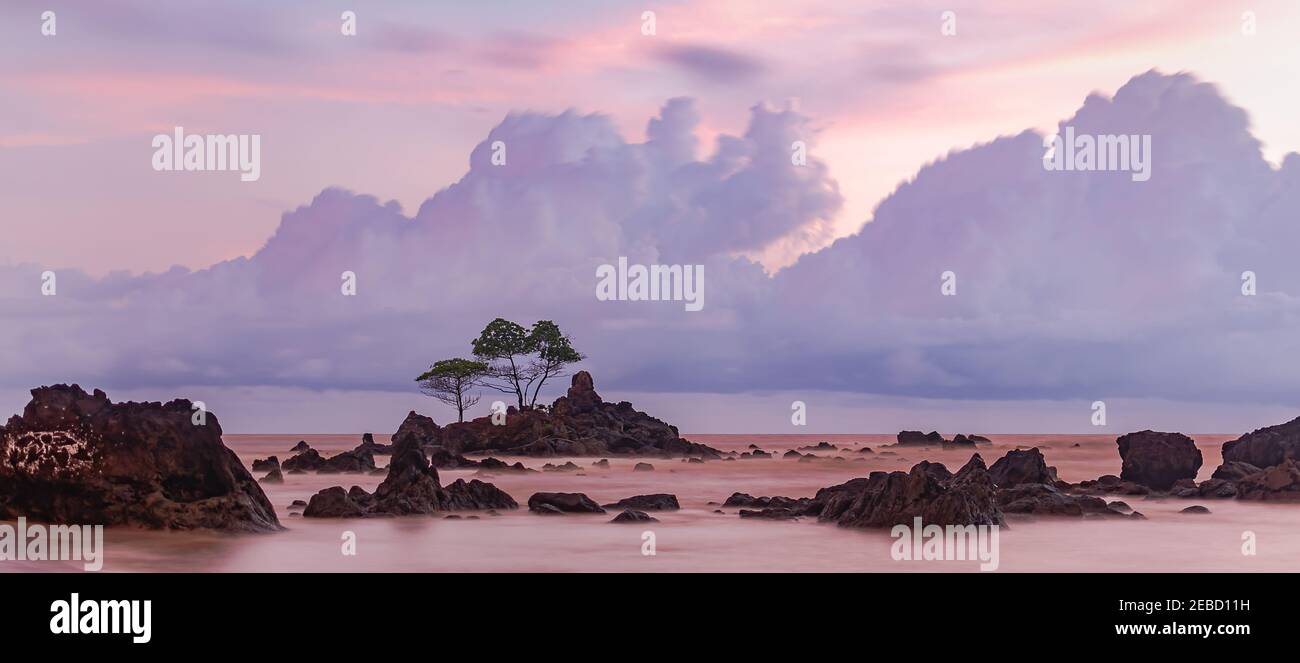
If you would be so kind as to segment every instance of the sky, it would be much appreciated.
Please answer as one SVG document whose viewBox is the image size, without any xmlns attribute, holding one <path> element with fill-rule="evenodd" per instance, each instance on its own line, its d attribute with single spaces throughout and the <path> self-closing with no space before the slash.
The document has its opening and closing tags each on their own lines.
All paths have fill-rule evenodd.
<svg viewBox="0 0 1300 663">
<path fill-rule="evenodd" d="M 654 404 L 656 414 L 691 432 L 790 432 L 789 403 L 809 403 L 809 432 L 873 432 L 912 428 L 998 432 L 1109 432 L 1122 426 L 1233 432 L 1292 418 L 1297 408 L 1294 326 L 1300 275 L 1284 249 L 1297 239 L 1299 126 L 1300 6 L 1284 2 L 1098 2 L 799 2 L 749 0 L 505 2 L 7 2 L 0 10 L 0 195 L 0 305 L 0 410 L 17 411 L 34 385 L 65 381 L 106 388 L 114 398 L 206 397 L 231 431 L 256 432 L 388 431 L 410 407 L 449 416 L 413 389 L 411 378 L 434 359 L 468 353 L 468 342 L 490 318 L 554 319 L 576 340 L 605 397 Z M 1153 179 L 1139 184 L 1114 173 L 1044 173 L 1041 141 L 1067 123 L 1099 132 L 1153 136 Z M 697 314 L 665 302 L 597 302 L 593 272 L 622 255 L 636 262 L 705 265 L 707 306 Z M 261 178 L 248 183 L 229 173 L 155 172 L 151 139 L 180 125 L 188 132 L 261 135 Z M 340 271 L 358 274 L 358 297 L 339 297 Z M 809 144 L 808 166 L 790 169 L 791 141 Z M 1257 297 L 1238 293 L 1244 269 L 1261 275 Z M 1091 403 L 1110 404 L 1111 425 L 1091 427 Z M 957 274 L 957 296 L 939 296 L 940 273 Z M 41 274 L 58 273 L 59 295 L 41 296 Z M 341 34 L 341 12 L 356 11 L 356 36 Z M 491 165 L 492 143 L 510 148 L 505 166 Z M 56 35 L 42 35 L 43 11 L 56 12 Z"/>
</svg>

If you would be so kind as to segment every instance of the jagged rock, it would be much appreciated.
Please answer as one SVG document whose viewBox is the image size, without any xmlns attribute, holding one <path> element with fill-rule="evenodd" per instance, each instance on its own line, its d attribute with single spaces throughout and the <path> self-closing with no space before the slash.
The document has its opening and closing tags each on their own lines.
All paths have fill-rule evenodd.
<svg viewBox="0 0 1300 663">
<path fill-rule="evenodd" d="M 1194 479 L 1203 461 L 1201 453 L 1191 438 L 1179 433 L 1168 433 L 1145 430 L 1118 437 L 1117 444 L 1123 461 L 1121 479 L 1134 482 L 1161 491 L 1168 490 L 1177 480 L 1185 478 Z"/>
<path fill-rule="evenodd" d="M 626 509 L 609 522 L 614 523 L 633 523 L 658 522 L 658 519 L 650 516 L 644 512 L 630 509 Z"/>
<path fill-rule="evenodd" d="M 498 473 L 502 472 L 519 473 L 527 473 L 536 472 L 536 470 L 529 469 L 520 462 L 510 464 L 493 457 L 488 457 L 479 462 L 480 472 L 489 472 Z"/>
<path fill-rule="evenodd" d="M 676 510 L 680 509 L 677 498 L 671 494 L 650 494 L 646 495 L 639 495 L 622 499 L 617 502 L 603 505 L 607 509 L 618 509 L 623 508 L 649 511 L 670 510 Z"/>
<path fill-rule="evenodd" d="M 316 471 L 325 460 L 318 451 L 310 447 L 285 460 L 281 465 L 283 470 L 292 472 L 299 471 Z"/>
<path fill-rule="evenodd" d="M 725 507 L 745 507 L 757 509 L 778 508 L 797 510 L 804 509 L 813 501 L 809 498 L 793 498 L 781 496 L 765 497 L 754 497 L 748 494 L 738 492 L 733 494 L 721 505 Z"/>
<path fill-rule="evenodd" d="M 256 459 L 252 462 L 251 469 L 253 472 L 263 471 L 267 472 L 275 470 L 280 470 L 280 462 L 276 456 L 271 456 L 266 459 Z"/>
<path fill-rule="evenodd" d="M 423 448 L 431 465 L 438 469 L 460 469 L 481 467 L 482 463 L 451 452 L 440 446 L 431 446 Z"/>
<path fill-rule="evenodd" d="M 1300 459 L 1300 417 L 1286 423 L 1256 430 L 1232 441 L 1225 442 L 1222 446 L 1222 454 L 1224 465 L 1235 461 L 1246 463 L 1262 469 L 1278 465 L 1289 459 Z"/>
<path fill-rule="evenodd" d="M 1095 494 L 1147 495 L 1152 491 L 1145 486 L 1129 481 L 1125 481 L 1114 475 L 1104 475 L 1095 480 L 1085 480 L 1077 484 L 1070 486 L 1071 489 L 1088 494 Z"/>
<path fill-rule="evenodd" d="M 897 435 L 897 446 L 933 446 L 942 445 L 945 441 L 941 434 L 933 431 L 927 434 L 917 431 L 900 431 Z"/>
<path fill-rule="evenodd" d="M 533 494 L 529 499 L 528 504 L 530 511 L 547 514 L 556 513 L 605 513 L 604 509 L 585 495 L 581 493 L 568 493 L 542 492 Z"/>
<path fill-rule="evenodd" d="M 295 446 L 290 449 L 290 453 L 298 453 L 305 452 L 311 449 L 310 445 L 304 440 L 300 440 Z"/>
<path fill-rule="evenodd" d="M 963 434 L 958 434 L 950 441 L 944 441 L 942 445 L 944 449 L 953 449 L 968 448 L 972 449 L 976 446 L 976 442 L 972 439 Z"/>
<path fill-rule="evenodd" d="M 342 452 L 323 461 L 316 466 L 316 471 L 321 474 L 344 473 L 361 473 L 374 471 L 376 467 L 372 453 L 368 451 L 358 451 L 354 450 Z"/>
<path fill-rule="evenodd" d="M 80 386 L 55 385 L 31 390 L 32 398 L 21 416 L 13 416 L 0 431 L 0 521 L 21 517 L 44 522 L 142 526 L 161 529 L 212 529 L 242 531 L 272 531 L 281 529 L 272 504 L 233 451 L 223 445 L 221 427 L 215 415 L 207 411 L 203 425 L 193 424 L 194 405 L 186 399 L 166 403 L 112 403 L 102 390 L 87 394 Z"/>
<path fill-rule="evenodd" d="M 609 468 L 610 464 L 607 459 L 602 459 L 592 463 L 593 466 L 605 469 Z"/>
<path fill-rule="evenodd" d="M 1055 468 L 1049 467 L 1039 449 L 1035 447 L 1027 450 L 1010 450 L 990 467 L 988 471 L 990 477 L 999 488 L 1007 488 L 1023 484 L 1054 484 L 1057 480 Z"/>
<path fill-rule="evenodd" d="M 1300 463 L 1290 457 L 1282 462 L 1246 477 L 1236 483 L 1239 498 L 1249 500 L 1274 501 L 1291 501 L 1300 500 Z"/>
<path fill-rule="evenodd" d="M 372 495 L 357 486 L 345 494 L 340 487 L 326 489 L 313 496 L 303 516 L 310 517 L 358 517 L 430 514 L 441 511 L 463 509 L 513 509 L 519 506 L 510 496 L 493 485 L 476 480 L 469 482 L 458 480 L 445 488 L 440 485 L 437 470 L 428 463 L 417 435 L 394 436 L 393 456 L 384 479 Z"/>
<path fill-rule="evenodd" d="M 260 480 L 261 483 L 282 484 L 284 480 L 281 470 L 277 468 L 271 471 Z"/>
<path fill-rule="evenodd" d="M 654 467 L 651 463 L 637 462 L 633 468 L 633 471 L 638 472 L 645 472 L 654 471 Z"/>
<path fill-rule="evenodd" d="M 816 513 L 820 520 L 833 522 L 846 527 L 888 527 L 899 524 L 909 524 L 918 516 L 925 524 L 948 525 L 990 525 L 1003 523 L 1003 516 L 995 498 L 995 487 L 980 456 L 976 453 L 956 474 L 952 474 L 941 464 L 924 461 L 914 466 L 910 472 L 874 472 L 867 478 L 858 478 L 839 485 L 821 489 L 813 499 L 814 505 L 807 511 Z"/>
<path fill-rule="evenodd" d="M 545 464 L 542 469 L 545 472 L 567 472 L 578 471 L 582 469 L 581 467 L 570 461 L 560 465 L 556 465 L 549 463 Z"/>
<path fill-rule="evenodd" d="M 403 441 L 412 442 L 421 447 L 440 445 L 441 429 L 432 418 L 410 411 L 405 419 L 399 427 L 398 431 L 391 436 L 391 443 L 394 448 Z M 453 453 L 462 453 L 461 449 L 448 449 Z"/>
</svg>

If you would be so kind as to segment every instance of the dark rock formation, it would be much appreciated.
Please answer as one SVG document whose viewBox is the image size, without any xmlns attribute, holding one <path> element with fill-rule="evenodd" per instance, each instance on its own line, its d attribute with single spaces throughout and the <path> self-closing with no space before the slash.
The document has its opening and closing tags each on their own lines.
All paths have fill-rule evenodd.
<svg viewBox="0 0 1300 663">
<path fill-rule="evenodd" d="M 1283 462 L 1250 475 L 1236 482 L 1238 497 L 1242 499 L 1266 501 L 1293 501 L 1300 500 L 1300 462 L 1288 457 Z"/>
<path fill-rule="evenodd" d="M 271 471 L 260 480 L 261 483 L 282 484 L 284 480 L 281 470 L 277 468 Z"/>
<path fill-rule="evenodd" d="M 510 464 L 493 457 L 487 457 L 478 463 L 481 472 L 487 471 L 497 473 L 505 472 L 522 473 L 536 472 L 536 470 L 529 469 L 520 462 Z"/>
<path fill-rule="evenodd" d="M 429 446 L 424 448 L 431 465 L 438 469 L 461 469 L 482 467 L 482 462 L 469 459 L 461 455 L 453 453 L 440 446 Z M 488 459 L 499 462 L 494 459 Z"/>
<path fill-rule="evenodd" d="M 392 453 L 392 445 L 377 444 L 374 440 L 372 433 L 363 433 L 361 444 L 352 451 L 357 452 L 367 452 L 372 455 L 388 455 Z"/>
<path fill-rule="evenodd" d="M 802 510 L 808 508 L 812 501 L 810 498 L 793 498 L 781 496 L 765 497 L 754 497 L 748 494 L 738 492 L 733 494 L 721 505 L 728 507 L 745 507 L 757 509 L 777 508 L 782 509 Z"/>
<path fill-rule="evenodd" d="M 345 451 L 327 459 L 323 457 L 317 450 L 310 448 L 282 462 L 281 468 L 285 470 L 292 471 L 296 470 L 311 471 L 322 473 L 357 473 L 370 472 L 376 469 L 373 454 L 367 451 Z"/>
<path fill-rule="evenodd" d="M 1085 480 L 1077 484 L 1070 486 L 1071 490 L 1095 495 L 1108 494 L 1135 495 L 1147 495 L 1152 491 L 1145 486 L 1129 481 L 1125 481 L 1114 475 L 1104 475 L 1095 480 Z"/>
<path fill-rule="evenodd" d="M 1261 468 L 1243 461 L 1228 461 L 1220 465 L 1212 474 L 1212 479 L 1217 479 L 1232 482 L 1238 481 L 1259 472 Z"/>
<path fill-rule="evenodd" d="M 778 520 L 791 520 L 799 517 L 801 513 L 795 510 L 787 508 L 766 508 L 759 510 L 755 510 L 741 509 L 738 513 L 739 517 L 744 518 L 748 518 Z"/>
<path fill-rule="evenodd" d="M 797 449 L 800 451 L 833 451 L 839 448 L 835 445 L 823 441 L 816 445 L 800 447 Z"/>
<path fill-rule="evenodd" d="M 544 514 L 577 513 L 605 513 L 604 509 L 585 495 L 581 493 L 562 493 L 544 492 L 535 494 L 528 499 L 529 510 Z"/>
<path fill-rule="evenodd" d="M 282 469 L 286 471 L 316 471 L 325 460 L 318 451 L 310 447 L 285 460 L 281 465 Z"/>
<path fill-rule="evenodd" d="M 935 446 L 942 445 L 945 441 L 941 434 L 933 431 L 927 434 L 917 431 L 900 431 L 897 435 L 897 446 Z"/>
<path fill-rule="evenodd" d="M 489 483 L 459 480 L 445 487 L 441 486 L 436 469 L 429 465 L 417 435 L 403 435 L 393 446 L 393 455 L 385 478 L 372 495 L 355 486 L 345 494 L 340 486 L 326 489 L 313 496 L 304 513 L 304 517 L 358 517 L 430 514 L 441 511 L 465 509 L 513 509 L 519 506 L 510 496 Z"/>
<path fill-rule="evenodd" d="M 242 531 L 271 531 L 281 529 L 272 504 L 233 451 L 223 445 L 221 427 L 214 413 L 208 412 L 202 425 L 195 425 L 193 403 L 184 399 L 166 403 L 112 403 L 102 390 L 89 395 L 78 386 L 57 385 L 32 390 L 32 398 L 21 416 L 13 416 L 0 431 L 0 520 L 22 517 L 45 522 L 143 526 L 164 529 L 212 529 Z"/>
<path fill-rule="evenodd" d="M 809 511 L 817 514 L 820 520 L 833 522 L 846 527 L 888 527 L 899 524 L 912 524 L 914 517 L 920 517 L 924 523 L 940 525 L 990 525 L 1003 523 L 1003 516 L 995 498 L 995 487 L 980 456 L 976 454 L 955 474 L 950 473 L 943 465 L 926 461 L 917 464 L 908 472 L 874 472 L 867 478 L 854 479 L 843 484 L 819 490 Z"/>
<path fill-rule="evenodd" d="M 782 457 L 788 459 L 792 458 L 797 459 L 803 456 L 799 451 L 794 450 L 790 450 L 785 453 Z"/>
<path fill-rule="evenodd" d="M 676 510 L 680 509 L 677 498 L 671 494 L 650 494 L 635 496 L 623 499 L 617 502 L 603 505 L 607 509 L 633 509 L 649 511 L 670 510 Z"/>
<path fill-rule="evenodd" d="M 635 523 L 658 522 L 658 519 L 650 516 L 644 512 L 630 509 L 626 509 L 609 522 L 614 523 Z"/>
<path fill-rule="evenodd" d="M 654 471 L 654 467 L 651 463 L 637 462 L 633 468 L 633 471 L 638 472 L 645 472 Z"/>
<path fill-rule="evenodd" d="M 275 470 L 277 471 L 281 469 L 279 459 L 275 456 L 271 456 L 266 459 L 255 459 L 252 463 L 251 470 L 255 472 L 262 471 L 267 472 Z"/>
<path fill-rule="evenodd" d="M 1206 507 L 1199 505 L 1195 505 L 1184 508 L 1179 513 L 1190 514 L 1208 514 L 1212 512 Z"/>
<path fill-rule="evenodd" d="M 595 391 L 590 373 L 583 371 L 573 376 L 567 395 L 557 399 L 549 409 L 509 410 L 504 425 L 495 425 L 490 416 L 439 427 L 430 419 L 412 412 L 393 437 L 394 444 L 404 435 L 416 436 L 425 445 L 441 445 L 453 453 L 494 452 L 541 457 L 630 455 L 637 456 L 691 456 L 714 459 L 722 457 L 717 450 L 681 439 L 676 428 L 636 410 L 627 401 L 616 404 L 603 401 Z"/>
<path fill-rule="evenodd" d="M 1120 478 L 1163 491 L 1169 489 L 1177 480 L 1185 478 L 1194 479 L 1203 462 L 1201 453 L 1191 438 L 1179 433 L 1169 433 L 1146 430 L 1118 437 L 1117 443 L 1123 463 Z"/>
<path fill-rule="evenodd" d="M 299 453 L 307 451 L 311 449 L 310 445 L 304 440 L 300 440 L 295 446 L 290 449 L 290 453 Z"/>
<path fill-rule="evenodd" d="M 990 477 L 999 488 L 1008 488 L 1023 484 L 1053 484 L 1057 481 L 1056 470 L 1048 466 L 1040 450 L 1035 447 L 1027 450 L 1012 450 L 996 461 L 988 470 Z"/>
<path fill-rule="evenodd" d="M 1024 483 L 998 491 L 997 500 L 1004 513 L 1057 516 L 1081 516 L 1089 514 L 1095 514 L 1127 517 L 1127 512 L 1132 510 L 1121 502 L 1116 502 L 1120 507 L 1109 504 L 1103 499 L 1095 496 L 1067 494 L 1051 484 L 1039 483 Z"/>
<path fill-rule="evenodd" d="M 557 465 L 550 463 L 545 464 L 542 469 L 545 472 L 569 472 L 580 471 L 582 468 L 570 460 L 562 465 Z"/>
<path fill-rule="evenodd" d="M 1222 445 L 1223 463 L 1242 462 L 1261 468 L 1267 468 L 1281 464 L 1288 459 L 1300 459 L 1300 417 L 1286 423 L 1259 429 Z"/>
</svg>

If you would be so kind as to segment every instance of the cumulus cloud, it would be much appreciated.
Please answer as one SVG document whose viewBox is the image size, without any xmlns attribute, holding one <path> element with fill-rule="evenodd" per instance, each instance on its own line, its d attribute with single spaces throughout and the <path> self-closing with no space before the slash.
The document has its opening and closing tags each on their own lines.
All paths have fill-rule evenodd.
<svg viewBox="0 0 1300 663">
<path fill-rule="evenodd" d="M 201 270 L 92 279 L 73 271 L 60 271 L 58 297 L 39 296 L 40 266 L 1 267 L 0 375 L 12 387 L 64 381 L 129 388 L 201 384 L 350 389 L 408 389 L 415 374 L 434 359 L 469 353 L 469 340 L 493 317 L 555 320 L 574 337 L 603 386 L 627 390 L 712 392 L 818 390 L 914 397 L 1007 400 L 1047 398 L 1154 398 L 1288 404 L 1297 384 L 1300 265 L 1289 256 L 1300 237 L 1300 156 L 1275 169 L 1262 158 L 1245 113 L 1191 75 L 1138 75 L 1111 97 L 1094 94 L 1063 124 L 1083 133 L 1152 135 L 1151 180 L 1134 183 L 1126 172 L 1047 172 L 1042 166 L 1044 137 L 1030 131 L 957 152 L 929 164 L 882 202 L 863 229 L 771 276 L 743 255 L 774 243 L 823 232 L 842 204 L 835 180 L 814 155 L 805 168 L 790 164 L 790 142 L 817 137 L 808 119 L 793 111 L 754 107 L 745 133 L 721 136 L 703 158 L 695 133 L 699 117 L 688 99 L 671 99 L 648 125 L 646 142 L 630 142 L 602 115 L 517 113 L 506 117 L 470 154 L 467 174 L 407 215 L 397 204 L 332 188 L 289 214 L 258 253 Z M 624 256 L 634 263 L 704 264 L 706 309 L 688 313 L 679 302 L 608 302 L 595 299 L 596 268 Z M 1239 276 L 1247 269 L 1258 274 L 1259 295 L 1242 297 Z M 340 274 L 357 274 L 358 297 L 340 296 Z M 949 270 L 957 276 L 957 296 L 942 296 L 939 276 Z M 506 145 L 506 164 L 492 165 L 493 143 Z"/>
</svg>

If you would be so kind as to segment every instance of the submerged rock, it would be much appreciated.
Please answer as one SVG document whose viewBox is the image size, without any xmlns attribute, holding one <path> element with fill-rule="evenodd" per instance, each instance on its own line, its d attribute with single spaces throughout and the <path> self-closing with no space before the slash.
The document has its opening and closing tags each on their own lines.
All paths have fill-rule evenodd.
<svg viewBox="0 0 1300 663">
<path fill-rule="evenodd" d="M 955 474 L 951 474 L 942 464 L 921 461 L 908 472 L 872 472 L 870 476 L 819 490 L 808 512 L 815 512 L 819 519 L 847 527 L 888 527 L 899 524 L 910 524 L 919 516 L 925 524 L 946 525 L 990 525 L 1003 523 L 1003 516 L 995 497 L 995 486 L 980 455 L 976 454 Z"/>
<path fill-rule="evenodd" d="M 581 493 L 570 493 L 542 492 L 531 496 L 528 501 L 530 511 L 546 514 L 571 513 L 606 513 L 604 509 L 585 495 Z"/>
<path fill-rule="evenodd" d="M 671 494 L 649 494 L 647 495 L 639 495 L 622 499 L 617 502 L 603 505 L 607 509 L 618 509 L 622 508 L 644 510 L 676 510 L 681 509 L 676 496 Z"/>
<path fill-rule="evenodd" d="M 0 520 L 22 517 L 46 522 L 128 525 L 162 529 L 211 529 L 241 531 L 273 531 L 281 528 L 271 502 L 235 453 L 223 445 L 221 427 L 215 415 L 208 411 L 201 426 L 194 423 L 195 410 L 190 400 L 175 400 L 168 403 L 112 403 L 100 389 L 88 394 L 78 386 L 56 385 L 32 390 L 32 398 L 22 415 L 12 417 L 0 431 Z"/>
<path fill-rule="evenodd" d="M 251 465 L 251 470 L 255 472 L 260 471 L 268 472 L 274 470 L 280 470 L 280 462 L 276 456 L 271 456 L 266 459 L 255 459 Z"/>
<path fill-rule="evenodd" d="M 1049 467 L 1039 449 L 1035 447 L 1027 450 L 1010 450 L 989 468 L 989 476 L 999 488 L 1008 488 L 1024 484 L 1054 484 L 1057 479 L 1055 468 Z"/>
<path fill-rule="evenodd" d="M 933 446 L 942 445 L 945 441 L 942 435 L 934 431 L 924 435 L 921 431 L 900 431 L 897 435 L 897 446 Z"/>
<path fill-rule="evenodd" d="M 658 519 L 652 517 L 644 512 L 630 509 L 626 509 L 609 522 L 614 523 L 635 523 L 658 522 Z"/>
</svg>

